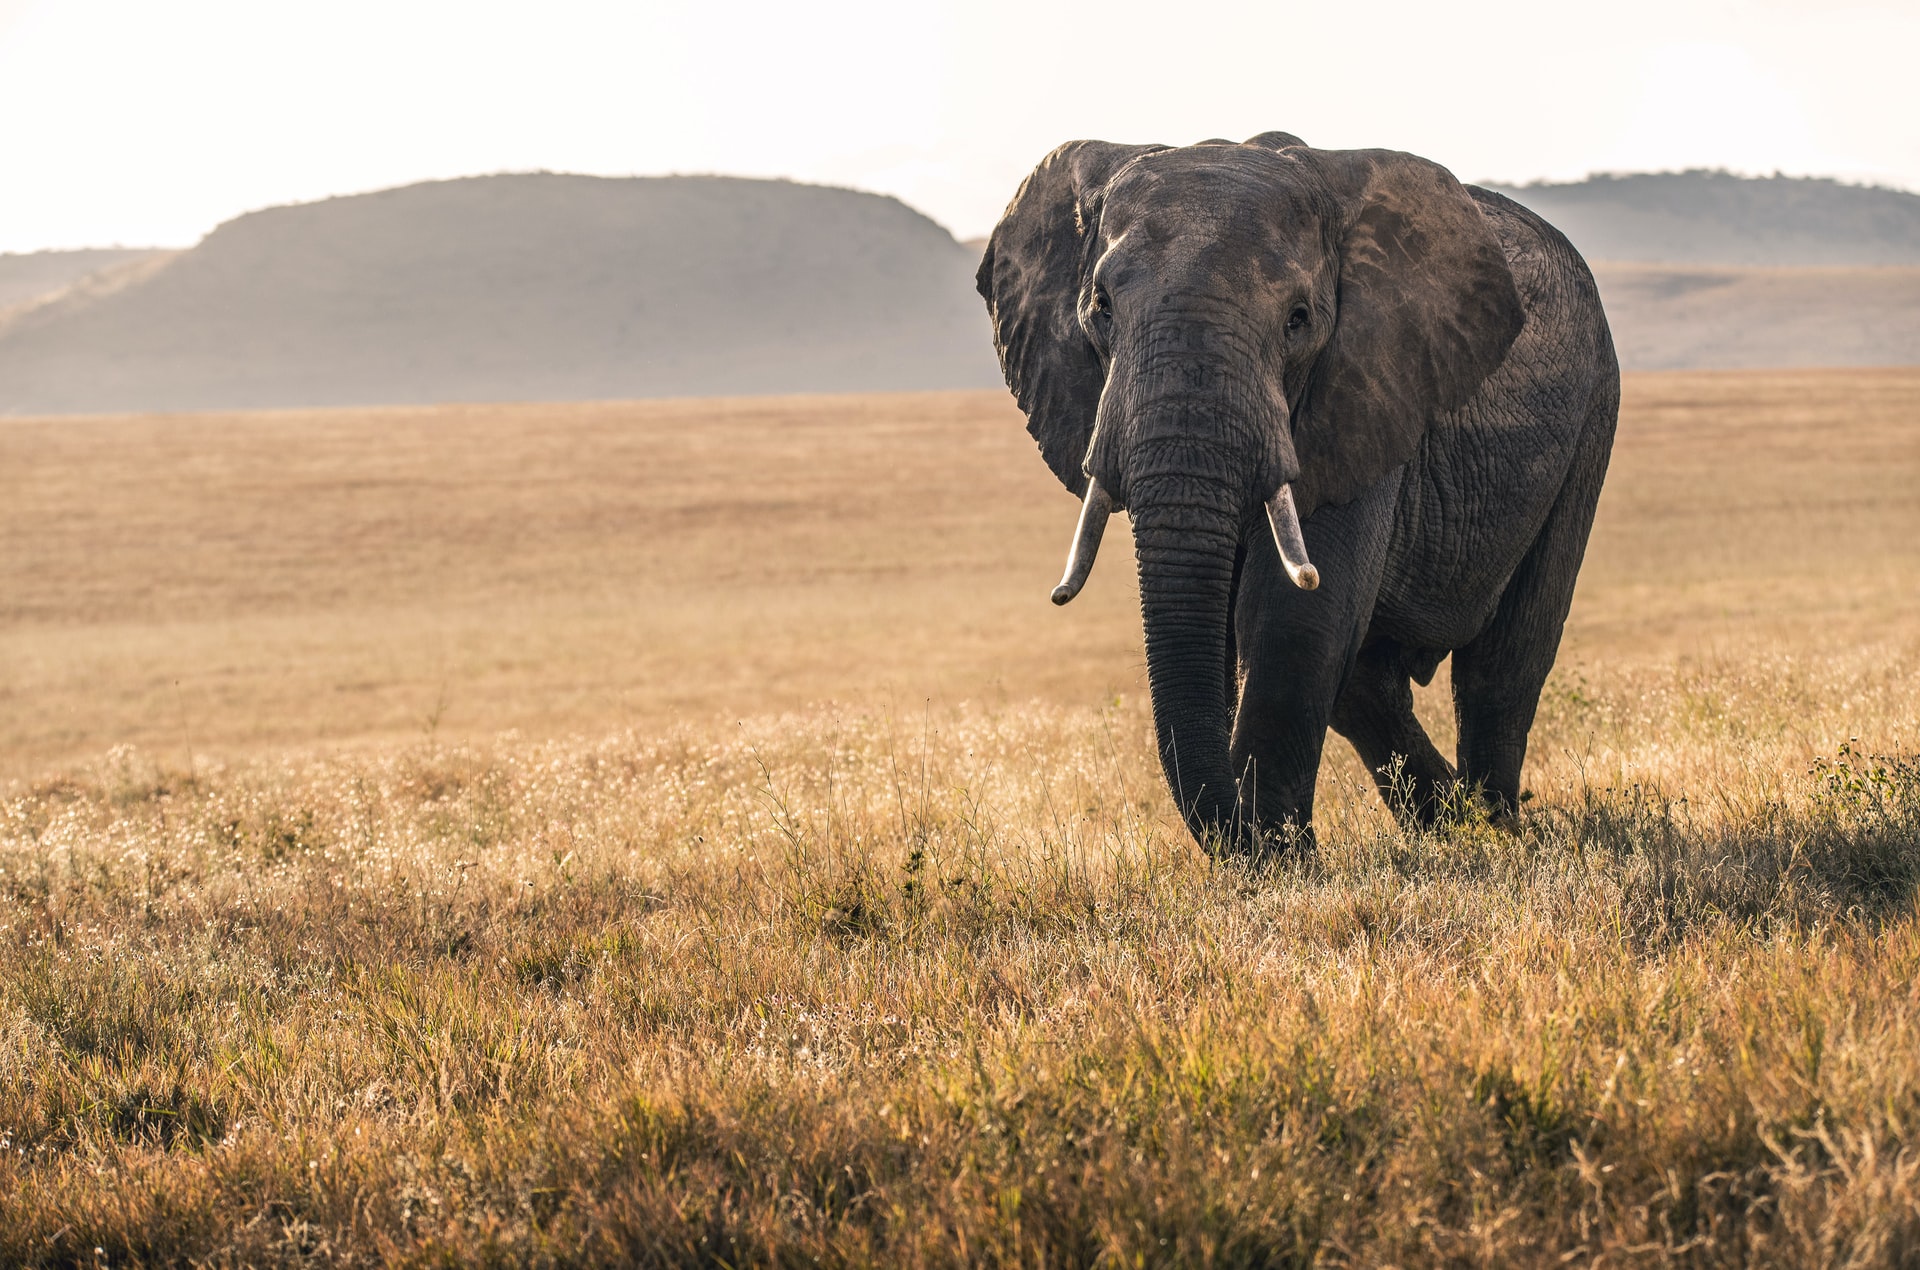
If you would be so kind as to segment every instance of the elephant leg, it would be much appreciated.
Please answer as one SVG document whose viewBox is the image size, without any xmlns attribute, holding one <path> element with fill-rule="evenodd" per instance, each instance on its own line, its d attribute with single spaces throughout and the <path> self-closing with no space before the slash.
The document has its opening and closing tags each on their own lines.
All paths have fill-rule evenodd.
<svg viewBox="0 0 1920 1270">
<path fill-rule="evenodd" d="M 1557 655 L 1606 468 L 1614 427 L 1615 402 L 1611 399 L 1595 405 L 1566 482 L 1536 540 L 1509 581 L 1487 629 L 1453 654 L 1452 680 L 1459 735 L 1457 756 L 1460 779 L 1481 788 L 1496 815 L 1513 813 L 1519 806 L 1521 776 L 1529 733 L 1543 686 Z"/>
<path fill-rule="evenodd" d="M 1241 803 L 1264 836 L 1304 835 L 1309 847 L 1316 781 L 1328 723 L 1367 626 L 1381 579 L 1399 482 L 1391 478 L 1360 499 L 1340 507 L 1321 509 L 1303 526 L 1307 549 L 1321 576 L 1318 589 L 1303 592 L 1290 581 L 1270 535 L 1249 536 L 1235 610 L 1240 687 L 1230 755 L 1240 780 Z"/>
<path fill-rule="evenodd" d="M 1432 825 L 1438 814 L 1446 792 L 1455 780 L 1454 770 L 1433 744 L 1414 713 L 1411 679 L 1402 647 L 1391 640 L 1375 639 L 1362 644 L 1330 719 L 1334 729 L 1351 742 L 1371 774 L 1382 797 L 1402 824 Z"/>
</svg>

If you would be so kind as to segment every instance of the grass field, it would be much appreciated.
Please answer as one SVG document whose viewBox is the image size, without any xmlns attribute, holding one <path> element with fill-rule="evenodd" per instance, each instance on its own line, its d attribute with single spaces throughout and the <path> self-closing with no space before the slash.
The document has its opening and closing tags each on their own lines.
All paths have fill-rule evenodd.
<svg viewBox="0 0 1920 1270">
<path fill-rule="evenodd" d="M 1318 860 L 1275 873 L 1208 864 L 1171 818 L 1152 752 L 1130 569 L 1118 543 L 1073 607 L 1046 604 L 1074 515 L 998 394 L 0 422 L 0 1264 L 242 1263 L 1910 1264 L 1920 1243 L 1920 427 L 1920 371 L 1636 376 L 1565 648 L 1537 725 L 1518 831 L 1465 821 L 1422 837 L 1395 830 L 1345 746 L 1329 746 Z M 1443 682 L 1421 702 L 1444 738 Z"/>
</svg>

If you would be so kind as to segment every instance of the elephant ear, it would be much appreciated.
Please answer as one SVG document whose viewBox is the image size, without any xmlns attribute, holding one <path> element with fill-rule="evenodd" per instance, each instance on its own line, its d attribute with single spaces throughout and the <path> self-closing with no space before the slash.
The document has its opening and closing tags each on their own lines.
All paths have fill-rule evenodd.
<svg viewBox="0 0 1920 1270">
<path fill-rule="evenodd" d="M 1091 265 L 1102 195 L 1110 177 L 1135 156 L 1164 147 L 1119 145 L 1097 141 L 1074 141 L 1061 146 L 1044 158 L 1022 184 L 992 234 L 975 281 L 989 310 L 1003 373 L 1051 470 L 1077 497 L 1085 494 L 1084 464 L 1106 376 L 1081 327 L 1077 308 L 1084 269 Z"/>
<path fill-rule="evenodd" d="M 1523 306 L 1501 244 L 1465 188 L 1444 167 L 1408 154 L 1389 151 L 1322 151 L 1290 147 L 1281 151 L 1317 169 L 1334 201 L 1339 270 L 1336 324 L 1294 409 L 1293 438 L 1302 473 L 1294 489 L 1301 513 L 1351 501 L 1414 453 L 1434 416 L 1463 405 L 1500 364 L 1524 323 Z"/>
</svg>

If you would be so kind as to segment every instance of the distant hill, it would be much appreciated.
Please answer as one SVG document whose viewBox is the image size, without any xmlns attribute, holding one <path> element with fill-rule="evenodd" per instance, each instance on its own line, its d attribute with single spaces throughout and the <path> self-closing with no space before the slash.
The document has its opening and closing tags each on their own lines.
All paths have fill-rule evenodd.
<svg viewBox="0 0 1920 1270">
<path fill-rule="evenodd" d="M 1745 178 L 1718 171 L 1694 170 L 1685 172 L 1596 175 L 1578 183 L 1490 186 L 1534 209 L 1562 230 L 1591 259 L 1699 265 L 1804 266 L 1920 265 L 1920 195 L 1893 189 L 1847 185 L 1830 179 L 1785 177 Z"/>
<path fill-rule="evenodd" d="M 986 319 L 970 284 L 977 258 L 928 218 L 890 197 L 793 183 L 716 177 L 608 178 L 541 174 L 480 177 L 432 183 L 251 213 L 219 226 L 192 250 L 146 263 L 147 273 L 120 285 L 70 291 L 0 313 L 0 413 L 230 408 L 468 400 L 523 400 L 988 386 L 999 382 Z"/>
<path fill-rule="evenodd" d="M 785 182 L 706 177 L 612 179 L 544 174 L 466 178 L 256 212 L 223 224 L 192 250 L 68 252 L 0 257 L 0 414 L 987 387 L 1000 384 L 985 313 L 971 285 L 981 243 L 960 244 L 934 222 L 891 197 Z M 1920 364 L 1920 196 L 1822 181 L 1694 172 L 1615 177 L 1507 190 L 1564 229 L 1594 264 L 1624 364 L 1629 369 Z"/>
<path fill-rule="evenodd" d="M 1920 364 L 1920 195 L 1815 178 L 1743 178 L 1723 172 L 1699 171 L 1595 176 L 1579 183 L 1494 187 L 1533 208 L 1567 235 L 1592 263 L 1626 369 L 1722 368 Z"/>
<path fill-rule="evenodd" d="M 12 309 L 25 303 L 41 301 L 97 274 L 171 254 L 162 250 L 111 248 L 36 252 L 20 254 L 0 252 L 0 321 Z"/>
</svg>

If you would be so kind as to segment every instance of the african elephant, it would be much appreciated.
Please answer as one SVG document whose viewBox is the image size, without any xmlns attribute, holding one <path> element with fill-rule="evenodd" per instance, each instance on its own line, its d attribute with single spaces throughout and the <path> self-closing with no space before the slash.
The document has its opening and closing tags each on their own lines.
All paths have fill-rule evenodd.
<svg viewBox="0 0 1920 1270">
<path fill-rule="evenodd" d="M 1124 508 L 1133 521 L 1154 724 L 1163 770 L 1188 827 L 1209 850 L 1310 844 L 1317 769 L 1329 725 L 1351 741 L 1399 815 L 1430 822 L 1457 777 L 1501 814 L 1516 808 L 1528 733 L 1561 636 L 1613 442 L 1619 394 L 1618 363 L 1590 270 L 1562 235 L 1525 208 L 1405 152 L 1315 150 L 1287 133 L 1266 133 L 1239 144 L 1216 140 L 1182 148 L 1078 141 L 1057 148 L 1024 181 L 991 236 L 978 274 L 1006 379 L 1052 472 L 1084 502 L 1057 604 L 1084 585 L 1109 513 Z M 1414 716 L 1411 680 L 1425 684 L 1449 654 L 1458 727 L 1457 770 L 1440 755 Z"/>
</svg>

